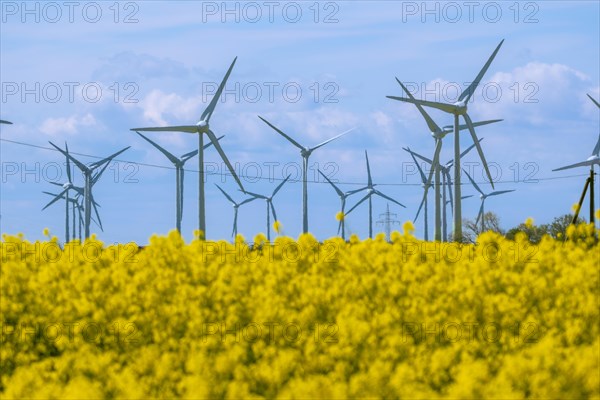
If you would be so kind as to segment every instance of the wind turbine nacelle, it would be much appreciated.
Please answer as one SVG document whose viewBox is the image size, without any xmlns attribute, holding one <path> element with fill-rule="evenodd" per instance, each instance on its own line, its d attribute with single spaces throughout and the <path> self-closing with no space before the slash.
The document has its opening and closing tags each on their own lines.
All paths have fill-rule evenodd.
<svg viewBox="0 0 600 400">
<path fill-rule="evenodd" d="M 66 183 L 64 183 L 62 187 L 64 188 L 62 189 L 68 189 L 72 187 L 73 185 L 72 183 L 68 182 Z"/>
<path fill-rule="evenodd" d="M 199 129 L 201 131 L 208 128 L 208 122 L 201 120 L 196 125 Z"/>
<path fill-rule="evenodd" d="M 595 155 L 591 155 L 593 156 L 588 157 L 586 161 L 599 161 L 600 163 L 600 157 Z"/>
</svg>

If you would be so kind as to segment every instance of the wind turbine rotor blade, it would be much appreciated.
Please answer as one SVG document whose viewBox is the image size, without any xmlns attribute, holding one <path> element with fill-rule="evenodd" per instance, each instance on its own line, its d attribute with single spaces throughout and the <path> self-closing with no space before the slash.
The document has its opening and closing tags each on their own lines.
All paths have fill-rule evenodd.
<svg viewBox="0 0 600 400">
<path fill-rule="evenodd" d="M 69 183 L 73 182 L 72 181 L 71 170 L 70 165 L 70 161 L 69 157 L 66 157 L 66 163 L 67 175 Z M 66 142 L 65 143 L 65 149 L 67 154 L 69 153 L 68 146 Z"/>
<path fill-rule="evenodd" d="M 221 187 L 217 184 L 214 185 L 221 191 L 221 192 L 232 204 L 236 205 L 236 203 Z"/>
<path fill-rule="evenodd" d="M 55 182 L 48 182 L 51 184 L 62 187 L 63 185 L 63 184 Z"/>
<path fill-rule="evenodd" d="M 97 207 L 100 205 L 94 201 L 93 196 L 92 197 L 92 206 L 96 215 L 97 219 L 97 223 L 103 233 L 103 228 L 99 213 Z"/>
<path fill-rule="evenodd" d="M 194 150 L 194 151 L 189 152 L 182 155 L 180 159 L 184 163 L 198 154 L 198 150 Z M 203 149 L 206 149 L 207 146 L 204 146 Z M 212 143 L 211 144 L 212 146 Z"/>
<path fill-rule="evenodd" d="M 12 124 L 14 123 L 4 120 L 0 120 L 0 124 Z"/>
<path fill-rule="evenodd" d="M 600 108 L 600 103 L 599 103 L 593 98 L 588 94 L 587 95 L 598 108 Z"/>
<path fill-rule="evenodd" d="M 372 180 L 370 168 L 368 156 L 366 149 L 365 151 L 365 155 L 367 167 L 368 177 L 368 187 L 371 187 L 372 185 Z"/>
<path fill-rule="evenodd" d="M 599 156 L 600 156 L 600 132 L 599 134 L 598 141 L 597 141 L 595 146 L 592 152 L 592 155 Z"/>
<path fill-rule="evenodd" d="M 404 150 L 412 155 L 432 165 L 433 165 L 433 161 L 432 160 L 413 151 L 408 147 L 403 147 L 403 151 Z"/>
<path fill-rule="evenodd" d="M 141 137 L 148 142 L 162 153 L 174 164 L 177 164 L 179 161 L 179 159 L 171 153 L 169 152 L 161 146 L 140 133 L 136 131 L 137 134 Z"/>
<path fill-rule="evenodd" d="M 504 190 L 502 191 L 495 191 L 491 193 L 488 194 L 488 197 L 502 194 L 516 191 L 514 190 Z"/>
<path fill-rule="evenodd" d="M 50 144 L 56 149 L 64 155 L 73 161 L 76 165 L 81 171 L 87 171 L 88 167 L 84 164 L 77 160 L 68 153 L 67 153 L 53 143 L 49 141 Z"/>
<path fill-rule="evenodd" d="M 255 197 L 256 198 L 258 198 L 268 200 L 268 197 L 263 195 L 247 191 L 244 191 L 244 193 Z"/>
<path fill-rule="evenodd" d="M 449 193 L 449 197 L 452 213 L 454 212 L 453 207 L 453 202 L 452 183 L 451 177 L 449 171 L 450 170 L 445 170 L 444 173 L 446 177 L 447 184 L 447 188 Z"/>
<path fill-rule="evenodd" d="M 420 104 L 415 104 L 416 106 L 426 122 L 430 131 L 433 132 L 441 132 L 441 129 L 439 127 L 427 113 Z M 410 99 L 415 100 L 414 96 L 410 93 L 406 87 L 402 84 L 400 80 L 396 77 L 396 80 Z"/>
<path fill-rule="evenodd" d="M 476 221 L 476 225 L 478 224 L 481 218 L 483 218 L 483 212 L 484 202 L 485 200 L 483 198 L 482 200 L 478 214 Z"/>
<path fill-rule="evenodd" d="M 462 157 L 469 153 L 474 147 L 475 149 L 475 144 L 472 144 L 465 150 L 460 154 L 460 158 L 462 159 Z M 477 141 L 481 142 L 484 138 L 481 138 Z M 453 164 L 453 159 L 452 162 L 451 164 Z"/>
<path fill-rule="evenodd" d="M 203 121 L 209 122 L 210 119 L 218 101 L 221 95 L 225 85 L 229 77 L 237 59 L 237 57 L 235 57 L 218 88 L 218 89 L 208 106 L 202 114 L 200 120 Z"/>
<path fill-rule="evenodd" d="M 398 97 L 399 96 L 385 96 L 388 98 L 413 104 L 425 106 L 438 109 L 445 112 L 453 114 L 458 110 L 458 107 L 452 104 L 430 101 L 414 99 Z"/>
<path fill-rule="evenodd" d="M 174 132 L 195 133 L 199 133 L 199 129 L 197 125 L 188 125 L 184 126 L 175 126 L 159 127 L 137 128 L 130 129 L 131 131 L 156 132 Z"/>
<path fill-rule="evenodd" d="M 483 191 L 481 190 L 477 184 L 468 173 L 467 171 L 463 169 L 463 170 L 474 187 L 481 195 L 484 195 Z"/>
<path fill-rule="evenodd" d="M 374 193 L 381 197 L 393 202 L 394 203 L 404 208 L 406 208 L 406 206 L 405 206 L 399 202 L 381 192 L 377 190 L 374 190 Z"/>
<path fill-rule="evenodd" d="M 301 150 L 305 150 L 303 149 L 305 148 L 292 138 L 276 127 L 269 122 L 265 119 L 260 116 L 258 116 L 259 118 L 274 130 L 288 140 L 288 141 Z"/>
<path fill-rule="evenodd" d="M 274 222 L 278 221 L 276 214 L 276 212 L 272 201 L 273 200 L 269 201 L 269 203 L 273 216 Z"/>
<path fill-rule="evenodd" d="M 353 210 L 361 204 L 371 196 L 371 193 L 369 193 L 366 195 L 358 202 L 348 211 L 344 214 L 346 215 L 350 214 Z"/>
<path fill-rule="evenodd" d="M 356 129 L 357 128 L 352 128 L 348 130 L 325 141 L 309 149 L 312 151 L 313 151 L 325 145 L 330 142 L 335 140 L 347 134 Z"/>
<path fill-rule="evenodd" d="M 425 202 L 425 198 L 423 198 L 420 203 L 418 210 L 413 220 L 414 223 L 417 219 L 423 206 Z"/>
<path fill-rule="evenodd" d="M 245 204 L 249 203 L 257 199 L 257 197 L 252 197 L 247 199 L 246 199 L 239 203 L 238 206 L 238 207 Z"/>
<path fill-rule="evenodd" d="M 92 163 L 90 167 L 92 169 L 96 168 L 103 164 L 111 161 L 116 157 L 130 148 L 130 146 L 128 146 L 118 151 L 111 155 L 99 161 Z"/>
<path fill-rule="evenodd" d="M 436 168 L 439 168 L 439 159 L 442 146 L 442 139 L 438 139 L 436 142 L 436 147 L 434 155 L 434 159 L 430 163 L 432 167 L 430 170 L 425 184 L 422 203 L 427 197 L 428 191 L 430 186 L 432 185 L 433 175 Z M 414 155 L 418 156 L 415 152 Z M 413 153 L 411 150 L 411 156 Z"/>
<path fill-rule="evenodd" d="M 472 125 L 472 122 L 468 114 L 464 114 L 463 116 L 467 124 L 474 143 L 476 147 L 477 151 L 482 162 L 488 178 L 493 189 L 494 187 L 494 183 L 492 179 L 486 159 L 482 149 L 479 143 L 480 142 L 477 137 L 474 129 Z"/>
<path fill-rule="evenodd" d="M 49 206 L 53 204 L 64 197 L 65 193 L 69 190 L 68 189 L 64 189 L 62 192 L 56 195 L 48 192 L 44 192 L 44 193 L 55 196 L 55 198 L 50 201 L 43 209 L 42 207 L 42 211 L 49 207 Z"/>
<path fill-rule="evenodd" d="M 475 90 L 498 52 L 504 41 L 504 38 L 498 45 L 481 70 L 475 79 L 463 93 L 459 97 L 458 101 L 462 103 L 463 99 L 465 103 L 469 101 Z"/>
<path fill-rule="evenodd" d="M 468 195 L 464 196 L 461 196 L 461 200 L 467 199 L 473 197 L 473 195 Z"/>
<path fill-rule="evenodd" d="M 273 192 L 271 198 L 273 198 L 281 188 L 289 179 L 291 175 L 288 175 L 276 188 Z"/>
<path fill-rule="evenodd" d="M 551 171 L 558 171 L 575 168 L 579 167 L 586 166 L 600 165 L 600 159 L 591 159 L 593 160 L 588 160 L 581 162 L 554 169 Z"/>
<path fill-rule="evenodd" d="M 231 173 L 234 178 L 238 184 L 240 189 L 244 190 L 243 186 L 241 181 L 237 175 L 232 165 L 228 159 L 219 142 L 215 134 L 209 129 L 206 133 L 215 148 L 227 166 Z"/>
<path fill-rule="evenodd" d="M 92 183 L 91 181 L 92 186 L 95 185 L 102 175 L 107 168 L 110 164 L 110 162 L 106 162 L 108 163 L 105 163 L 101 170 L 92 178 Z"/>
<path fill-rule="evenodd" d="M 344 194 L 331 180 L 318 169 L 318 171 L 329 184 L 333 187 L 336 192 L 340 197 L 344 196 Z"/>
<path fill-rule="evenodd" d="M 345 193 L 346 196 L 350 196 L 351 195 L 365 190 L 369 188 L 370 187 L 366 186 L 359 189 L 352 190 Z"/>
<path fill-rule="evenodd" d="M 427 183 L 427 178 L 424 173 L 422 169 L 416 159 L 413 153 L 411 152 L 409 152 L 414 162 L 417 167 L 420 174 L 422 183 L 425 184 Z"/>
<path fill-rule="evenodd" d="M 209 143 L 203 146 L 204 151 L 205 150 L 212 146 L 212 142 L 209 142 Z M 217 138 L 217 141 L 220 141 L 226 135 L 221 135 L 221 136 Z M 182 156 L 183 157 L 184 157 L 189 154 L 193 153 L 193 151 Z M 198 150 L 195 150 L 195 151 L 197 155 Z M 193 157 L 195 154 L 191 156 Z"/>
<path fill-rule="evenodd" d="M 476 127 L 485 125 L 498 122 L 503 121 L 503 119 L 498 119 L 494 120 L 491 120 L 476 122 L 473 123 L 473 127 Z M 459 131 L 463 130 L 468 128 L 469 127 L 465 124 L 461 124 L 463 125 L 459 125 Z M 445 128 L 454 128 L 453 125 L 448 125 L 450 126 L 446 126 Z"/>
</svg>

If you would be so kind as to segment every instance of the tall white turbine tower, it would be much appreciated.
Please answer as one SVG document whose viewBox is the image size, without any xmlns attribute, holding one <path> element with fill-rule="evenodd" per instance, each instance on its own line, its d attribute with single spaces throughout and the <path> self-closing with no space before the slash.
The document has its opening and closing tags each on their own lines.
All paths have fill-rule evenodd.
<svg viewBox="0 0 600 400">
<path fill-rule="evenodd" d="M 201 237 L 206 238 L 205 192 L 204 155 L 203 151 L 204 147 L 204 135 L 207 135 L 212 144 L 213 144 L 235 180 L 238 183 L 240 190 L 244 190 L 242 183 L 219 143 L 216 134 L 209 128 L 209 122 L 214 110 L 237 59 L 237 56 L 233 61 L 223 79 L 217 91 L 209 104 L 202 114 L 199 121 L 194 125 L 141 128 L 134 128 L 130 130 L 135 131 L 166 132 L 182 132 L 198 135 L 198 155 L 199 177 L 199 195 L 198 199 L 199 217 L 199 228 Z"/>
<path fill-rule="evenodd" d="M 327 144 L 328 143 L 341 137 L 355 129 L 353 128 L 348 130 L 313 147 L 306 147 L 301 145 L 296 141 L 279 129 L 263 118 L 259 116 L 260 119 L 295 146 L 300 149 L 300 153 L 303 160 L 303 169 L 302 167 L 303 175 L 302 202 L 303 233 L 308 233 L 308 205 L 307 180 L 308 160 L 313 151 Z"/>
<path fill-rule="evenodd" d="M 462 242 L 462 222 L 461 199 L 461 178 L 460 157 L 459 116 L 462 116 L 471 134 L 474 143 L 477 143 L 477 138 L 472 120 L 468 114 L 468 103 L 499 50 L 505 40 L 502 40 L 496 48 L 472 83 L 461 94 L 455 103 L 446 103 L 405 98 L 393 96 L 386 96 L 389 98 L 402 101 L 438 109 L 454 116 L 454 157 L 455 161 L 454 182 L 454 201 L 455 205 L 454 212 L 454 240 L 458 242 Z M 482 161 L 488 178 L 494 189 L 494 184 L 485 157 L 481 148 L 477 145 L 477 150 Z"/>
</svg>

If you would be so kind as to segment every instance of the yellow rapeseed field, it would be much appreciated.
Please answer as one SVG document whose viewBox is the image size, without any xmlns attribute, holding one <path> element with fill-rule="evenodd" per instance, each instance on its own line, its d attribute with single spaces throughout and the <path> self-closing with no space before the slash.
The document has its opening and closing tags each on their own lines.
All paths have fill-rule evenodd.
<svg viewBox="0 0 600 400">
<path fill-rule="evenodd" d="M 562 398 L 600 398 L 599 273 L 600 248 L 592 225 L 572 227 L 567 242 L 545 239 L 533 246 L 522 233 L 514 242 L 491 232 L 479 236 L 477 246 L 423 242 L 412 236 L 409 223 L 403 233 L 394 232 L 390 243 L 381 235 L 372 240 L 334 238 L 320 243 L 308 234 L 295 239 L 280 237 L 270 244 L 262 234 L 254 238 L 254 247 L 249 247 L 240 235 L 234 243 L 195 240 L 187 245 L 176 232 L 166 237 L 153 236 L 145 249 L 139 251 L 134 244 L 106 245 L 94 239 L 59 247 L 56 239 L 32 243 L 19 236 L 4 236 L 2 241 L 0 397 L 5 398 L 323 398 Z"/>
</svg>

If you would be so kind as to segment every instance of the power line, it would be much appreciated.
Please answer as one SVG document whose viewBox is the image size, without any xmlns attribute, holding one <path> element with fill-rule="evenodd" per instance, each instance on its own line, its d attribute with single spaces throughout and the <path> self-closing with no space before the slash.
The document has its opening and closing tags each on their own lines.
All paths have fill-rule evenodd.
<svg viewBox="0 0 600 400">
<path fill-rule="evenodd" d="M 494 184 L 522 183 L 527 184 L 537 183 L 540 181 L 547 181 L 567 179 L 582 177 L 588 177 L 587 173 L 583 174 L 576 174 L 561 176 L 536 178 L 534 179 L 523 179 L 494 181 Z M 118 159 L 112 161 L 137 165 L 147 167 L 174 170 L 176 167 L 145 163 L 134 161 Z M 59 152 L 54 148 L 41 146 L 30 143 L 23 142 L 0 138 L 0 141 L 50 151 Z M 284 181 L 284 178 L 254 176 L 238 174 L 239 177 L 254 180 Z M 378 183 L 377 186 L 422 186 L 422 183 Z M 70 151 L 70 154 L 96 159 L 103 159 L 103 157 Z M 344 185 L 364 185 L 364 182 L 358 182 L 338 181 L 337 184 Z M 233 176 L 228 172 L 220 172 L 204 171 L 208 175 L 218 175 Z M 199 171 L 195 169 L 184 168 L 186 172 L 198 173 Z M 308 183 L 315 183 L 326 184 L 327 182 L 323 181 L 309 180 Z M 301 179 L 290 179 L 290 182 L 299 183 Z M 490 183 L 487 181 L 479 181 L 475 183 L 484 184 Z M 461 186 L 466 186 L 470 183 L 461 182 Z"/>
</svg>

